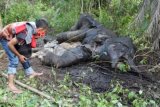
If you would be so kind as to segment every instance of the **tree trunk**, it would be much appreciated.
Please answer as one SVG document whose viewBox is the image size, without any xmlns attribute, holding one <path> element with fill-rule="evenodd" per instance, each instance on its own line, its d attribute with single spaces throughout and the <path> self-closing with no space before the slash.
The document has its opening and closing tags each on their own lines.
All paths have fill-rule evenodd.
<svg viewBox="0 0 160 107">
<path fill-rule="evenodd" d="M 145 31 L 144 33 L 145 35 L 146 36 L 150 38 L 150 42 L 152 43 L 152 49 L 156 49 L 154 50 L 160 49 L 160 24 L 159 26 L 160 20 L 160 0 L 143 0 L 143 4 L 138 14 L 133 23 L 135 24 L 135 27 L 143 25 L 144 20 L 147 20 L 144 18 L 148 15 L 149 15 L 149 19 L 148 17 L 149 22 L 148 26 Z"/>
</svg>

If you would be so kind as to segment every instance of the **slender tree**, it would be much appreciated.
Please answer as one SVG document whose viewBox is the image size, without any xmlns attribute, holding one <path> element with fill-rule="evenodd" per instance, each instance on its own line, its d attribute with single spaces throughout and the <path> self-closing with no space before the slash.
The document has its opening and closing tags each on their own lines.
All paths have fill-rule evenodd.
<svg viewBox="0 0 160 107">
<path fill-rule="evenodd" d="M 136 18 L 135 17 L 134 24 L 137 25 L 142 25 L 142 24 L 146 18 L 148 14 L 149 23 L 147 28 L 145 32 L 145 36 L 149 37 L 151 39 L 152 45 L 152 49 L 160 49 L 159 43 L 160 41 L 160 27 L 159 23 L 160 19 L 159 21 L 160 17 L 160 0 L 143 0 L 143 3 Z"/>
</svg>

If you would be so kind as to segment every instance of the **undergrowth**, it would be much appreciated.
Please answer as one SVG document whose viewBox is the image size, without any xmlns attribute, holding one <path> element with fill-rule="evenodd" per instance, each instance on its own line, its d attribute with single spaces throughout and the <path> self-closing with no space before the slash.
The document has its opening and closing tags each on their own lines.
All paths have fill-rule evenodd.
<svg viewBox="0 0 160 107">
<path fill-rule="evenodd" d="M 73 82 L 68 74 L 65 75 L 64 80 L 56 80 L 56 84 L 51 84 L 53 85 L 46 84 L 44 87 L 44 84 L 39 83 L 38 79 L 32 79 L 24 78 L 22 80 L 21 75 L 23 75 L 19 73 L 18 78 L 20 81 L 40 90 L 45 93 L 46 93 L 51 96 L 56 100 L 54 101 L 50 100 L 36 94 L 26 89 L 19 87 L 23 90 L 23 94 L 16 95 L 12 93 L 7 90 L 6 79 L 2 77 L 0 79 L 1 88 L 0 89 L 0 107 L 78 107 L 76 106 L 83 107 L 126 107 L 130 106 L 135 107 L 157 107 L 160 103 L 158 100 L 154 100 L 151 98 L 146 98 L 144 93 L 142 89 L 137 92 L 125 88 L 117 81 L 112 81 L 110 85 L 110 89 L 107 91 L 103 93 L 97 93 L 93 92 L 91 88 L 84 84 L 80 83 Z"/>
</svg>

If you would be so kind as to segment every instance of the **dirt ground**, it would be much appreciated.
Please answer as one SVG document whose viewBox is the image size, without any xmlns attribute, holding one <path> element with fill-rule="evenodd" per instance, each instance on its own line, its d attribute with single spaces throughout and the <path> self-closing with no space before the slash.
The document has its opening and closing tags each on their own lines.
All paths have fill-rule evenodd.
<svg viewBox="0 0 160 107">
<path fill-rule="evenodd" d="M 159 63 L 159 56 L 160 54 L 158 54 L 154 52 L 141 52 L 135 56 L 135 61 L 137 62 L 141 62 L 139 61 L 145 58 L 146 58 L 146 62 L 145 65 L 140 64 L 138 63 L 138 68 L 142 71 L 144 75 L 140 75 L 136 73 L 131 71 L 123 73 L 116 69 L 111 69 L 109 64 L 106 64 L 98 62 L 87 62 L 74 65 L 69 67 L 57 69 L 56 68 L 43 65 L 42 64 L 39 59 L 35 58 L 31 59 L 31 63 L 36 72 L 42 72 L 45 74 L 38 78 L 42 85 L 51 84 L 55 82 L 55 78 L 60 79 L 58 80 L 63 80 L 66 73 L 67 74 L 68 73 L 71 77 L 73 81 L 80 82 L 86 84 L 87 84 L 96 92 L 104 92 L 110 89 L 110 83 L 115 80 L 120 82 L 119 83 L 122 85 L 127 88 L 138 92 L 140 90 L 144 90 L 147 96 L 151 96 L 155 99 L 159 99 L 160 97 L 160 68 L 158 68 L 158 67 L 151 71 L 152 73 L 152 81 L 150 78 L 146 78 L 145 75 L 147 74 L 148 70 L 152 68 Z M 7 67 L 7 62 L 8 62 L 6 57 L 3 57 L 0 61 L 0 71 L 4 71 Z M 21 65 L 19 65 L 18 69 L 22 69 Z"/>
</svg>

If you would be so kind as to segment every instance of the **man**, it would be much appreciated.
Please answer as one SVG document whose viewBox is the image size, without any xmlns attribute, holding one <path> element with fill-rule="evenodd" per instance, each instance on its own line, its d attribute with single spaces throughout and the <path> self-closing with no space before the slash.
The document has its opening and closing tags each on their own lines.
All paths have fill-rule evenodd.
<svg viewBox="0 0 160 107">
<path fill-rule="evenodd" d="M 15 86 L 14 81 L 15 76 L 16 72 L 16 69 L 18 65 L 19 61 L 21 62 L 25 71 L 26 75 L 27 75 L 32 78 L 33 77 L 42 75 L 44 73 L 36 73 L 32 68 L 30 65 L 28 58 L 31 54 L 31 48 L 37 47 L 36 46 L 36 39 L 40 38 L 45 36 L 45 32 L 46 33 L 48 28 L 48 24 L 46 20 L 44 19 L 40 19 L 33 22 L 20 22 L 12 23 L 4 27 L 0 33 L 0 40 L 1 44 L 7 55 L 9 60 L 8 69 L 8 89 L 14 93 L 22 93 L 22 91 Z M 28 51 L 23 51 L 23 50 L 27 50 Z"/>
</svg>

